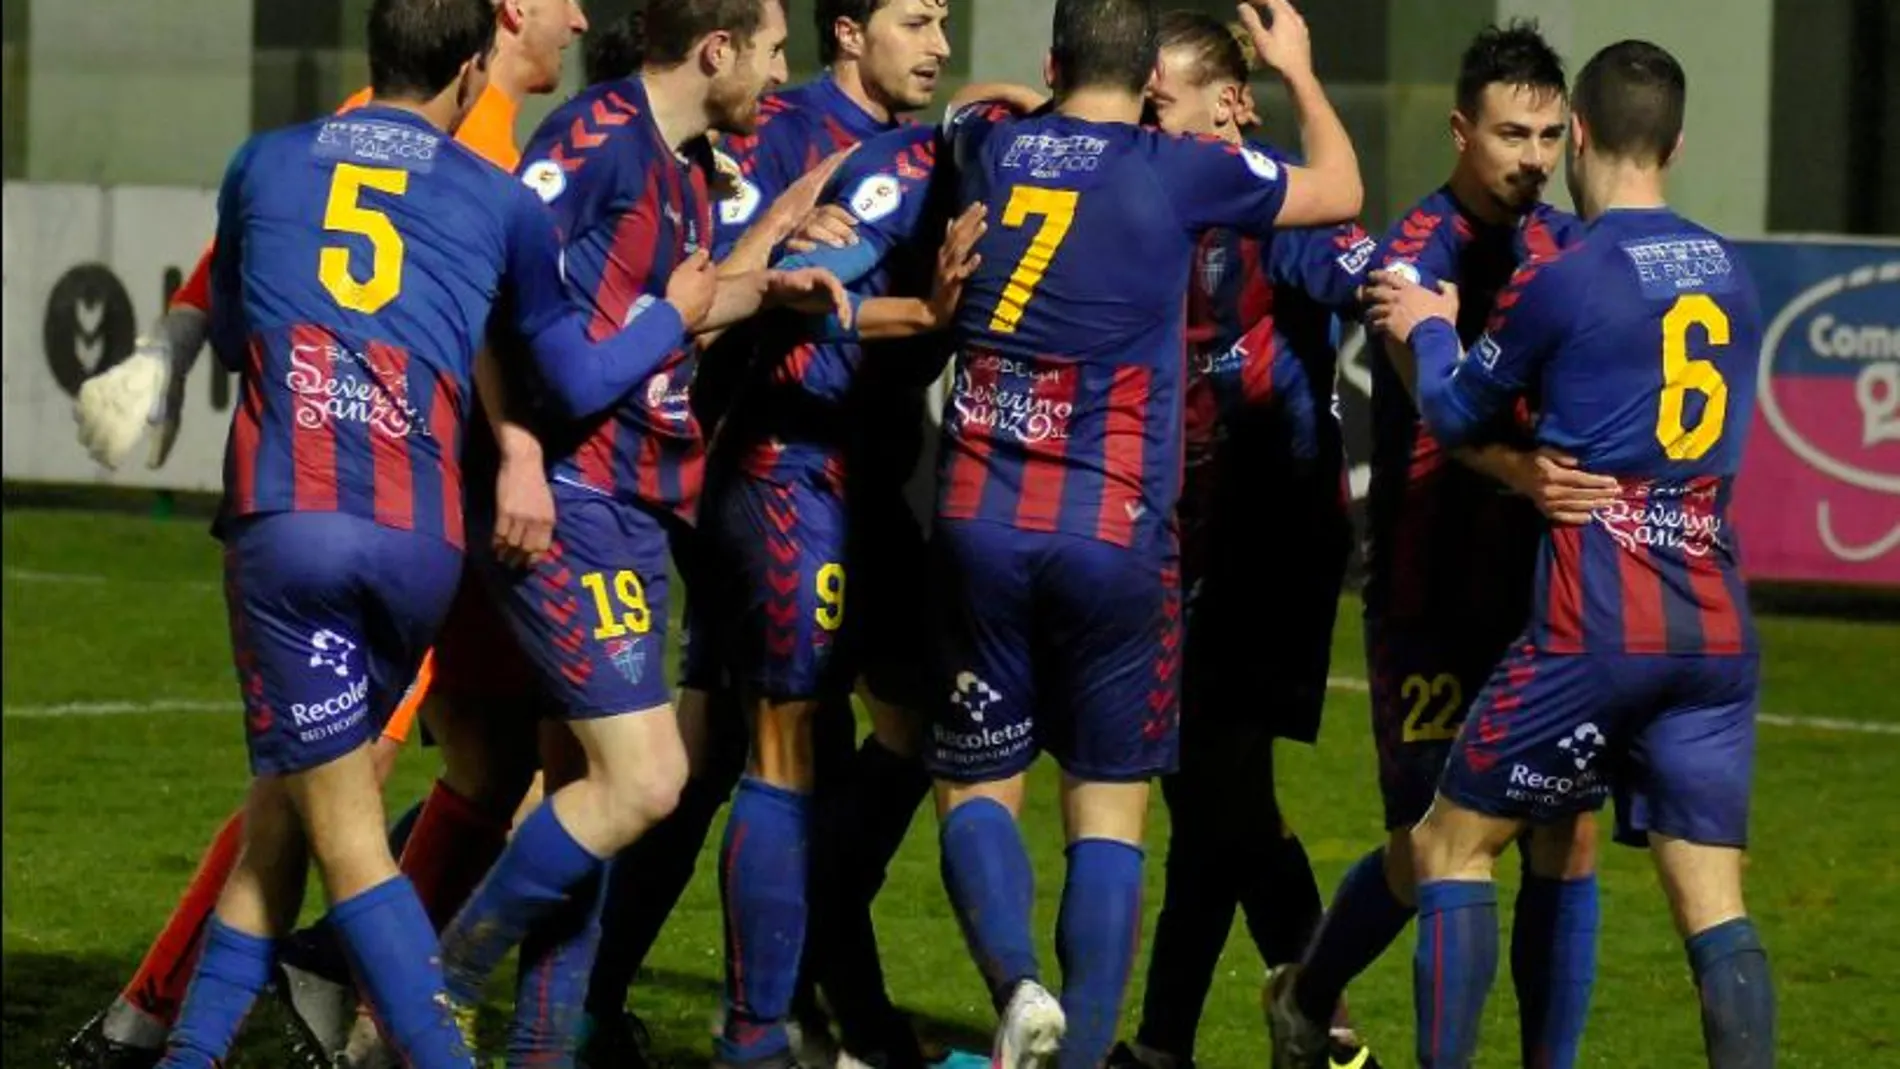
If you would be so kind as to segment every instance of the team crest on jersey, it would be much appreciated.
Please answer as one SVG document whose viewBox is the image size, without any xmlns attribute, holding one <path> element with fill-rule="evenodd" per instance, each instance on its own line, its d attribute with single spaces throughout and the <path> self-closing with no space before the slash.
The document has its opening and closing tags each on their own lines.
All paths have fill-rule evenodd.
<svg viewBox="0 0 1900 1069">
<path fill-rule="evenodd" d="M 1265 181 L 1276 181 L 1280 174 L 1279 165 L 1263 153 L 1251 147 L 1243 146 L 1238 151 L 1251 172 Z"/>
<path fill-rule="evenodd" d="M 534 162 L 524 169 L 520 180 L 546 203 L 553 203 L 566 189 L 566 174 L 560 164 L 551 159 L 543 159 Z"/>
<path fill-rule="evenodd" d="M 1414 263 L 1408 260 L 1396 260 L 1385 265 L 1383 270 L 1395 276 L 1412 285 L 1422 285 L 1422 276 Z"/>
<path fill-rule="evenodd" d="M 763 198 L 760 187 L 746 178 L 740 165 L 728 154 L 715 150 L 713 156 L 715 166 L 723 180 L 722 187 L 725 191 L 719 202 L 720 223 L 733 227 L 744 226 L 750 222 L 762 204 Z"/>
<path fill-rule="evenodd" d="M 861 222 L 872 223 L 888 217 L 896 211 L 901 204 L 903 195 L 901 185 L 896 177 L 886 174 L 875 174 L 864 179 L 851 194 L 849 201 L 851 211 Z"/>
<path fill-rule="evenodd" d="M 639 638 L 627 639 L 623 638 L 609 641 L 605 645 L 605 651 L 611 664 L 630 684 L 638 685 L 643 677 L 647 659 L 646 652 Z"/>
</svg>

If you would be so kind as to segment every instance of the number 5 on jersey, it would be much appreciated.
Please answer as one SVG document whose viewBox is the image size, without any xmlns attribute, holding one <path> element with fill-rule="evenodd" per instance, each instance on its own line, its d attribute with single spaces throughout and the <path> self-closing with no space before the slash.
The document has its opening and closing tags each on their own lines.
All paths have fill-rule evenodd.
<svg viewBox="0 0 1900 1069">
<path fill-rule="evenodd" d="M 342 308 L 370 315 L 382 309 L 400 293 L 405 244 L 387 214 L 359 203 L 365 188 L 397 196 L 406 194 L 409 172 L 390 168 L 370 168 L 340 162 L 334 172 L 324 216 L 325 230 L 358 235 L 368 240 L 371 248 L 371 275 L 359 283 L 350 270 L 350 249 L 342 245 L 326 246 L 320 252 L 318 274 L 320 282 Z"/>
<path fill-rule="evenodd" d="M 1020 185 L 1013 188 L 1001 222 L 1008 228 L 1022 228 L 1030 217 L 1041 217 L 1042 221 L 1010 277 L 989 326 L 994 333 L 1014 333 L 1029 303 L 1071 227 L 1079 204 L 1080 193 L 1072 190 L 1056 190 Z"/>
</svg>

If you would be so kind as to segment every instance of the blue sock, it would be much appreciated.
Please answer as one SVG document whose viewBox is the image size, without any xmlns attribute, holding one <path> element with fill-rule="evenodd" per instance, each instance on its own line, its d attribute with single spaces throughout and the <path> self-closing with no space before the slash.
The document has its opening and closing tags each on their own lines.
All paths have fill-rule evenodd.
<svg viewBox="0 0 1900 1069">
<path fill-rule="evenodd" d="M 1030 928 L 1034 893 L 1033 870 L 1015 820 L 1003 805 L 993 800 L 980 798 L 958 806 L 942 819 L 940 829 L 941 875 L 965 939 L 1000 1012 L 1018 981 L 1040 977 Z"/>
<path fill-rule="evenodd" d="M 1423 883 L 1418 888 L 1419 933 L 1414 962 L 1417 1056 L 1418 1069 L 1467 1069 L 1475 1056 L 1484 1003 L 1496 972 L 1499 939 L 1496 888 L 1490 881 L 1442 881 Z"/>
<path fill-rule="evenodd" d="M 1295 1001 L 1304 1016 L 1323 1027 L 1331 1025 L 1338 1001 L 1349 984 L 1384 953 L 1417 912 L 1393 896 L 1384 873 L 1385 848 L 1381 846 L 1363 857 L 1346 873 L 1304 959 L 1295 992 Z"/>
<path fill-rule="evenodd" d="M 575 886 L 568 901 L 531 925 L 520 949 L 516 1004 L 508 1042 L 508 1065 L 570 1068 L 580 1041 L 587 986 L 600 939 L 605 877 L 604 869 Z"/>
<path fill-rule="evenodd" d="M 531 925 L 569 900 L 569 889 L 603 868 L 603 861 L 583 848 L 560 823 L 550 802 L 545 802 L 520 824 L 500 858 L 442 935 L 443 967 L 450 995 L 466 1005 L 478 1002 L 484 983 L 508 952 L 521 943 Z"/>
<path fill-rule="evenodd" d="M 1600 909 L 1596 875 L 1570 880 L 1540 877 L 1526 870 L 1517 897 L 1511 945 L 1512 974 L 1519 1006 L 1522 1061 L 1526 1069 L 1574 1069 L 1594 985 Z"/>
<path fill-rule="evenodd" d="M 269 981 L 274 951 L 273 940 L 241 933 L 213 916 L 208 923 L 201 956 L 178 1017 L 169 1035 L 161 1069 L 215 1069 L 228 1054 L 238 1030 L 256 998 Z"/>
<path fill-rule="evenodd" d="M 399 1057 L 399 1063 L 421 1069 L 468 1067 L 470 1055 L 445 999 L 439 947 L 429 918 L 408 879 L 399 875 L 333 906 L 328 915 L 351 960 L 358 988 Z"/>
<path fill-rule="evenodd" d="M 733 800 L 721 853 L 720 884 L 725 910 L 727 1022 L 715 1046 L 717 1060 L 730 1066 L 780 1054 L 790 1047 L 785 1028 L 797 982 L 807 919 L 808 852 L 810 797 L 748 777 L 741 781 Z"/>
<path fill-rule="evenodd" d="M 1724 1069 L 1770 1069 L 1774 1063 L 1776 1008 L 1768 958 L 1751 921 L 1745 917 L 1718 924 L 1691 937 L 1685 943 L 1699 990 L 1705 1043 L 1709 1064 Z"/>
<path fill-rule="evenodd" d="M 1131 844 L 1103 839 L 1081 839 L 1068 847 L 1068 870 L 1059 913 L 1056 941 L 1063 978 L 1061 1001 L 1068 1028 L 1057 1059 L 1057 1069 L 1092 1069 L 1103 1064 L 1115 1040 L 1121 1005 L 1136 953 L 1142 918 L 1142 849 Z"/>
</svg>

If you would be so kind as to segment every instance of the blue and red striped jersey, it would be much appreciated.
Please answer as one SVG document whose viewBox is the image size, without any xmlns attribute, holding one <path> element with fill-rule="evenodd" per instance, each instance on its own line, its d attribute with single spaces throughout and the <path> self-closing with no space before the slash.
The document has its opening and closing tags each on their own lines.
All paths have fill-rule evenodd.
<svg viewBox="0 0 1900 1069">
<path fill-rule="evenodd" d="M 460 463 L 474 358 L 498 301 L 516 332 L 533 339 L 569 316 L 558 275 L 558 247 L 551 221 L 538 201 L 509 176 L 412 112 L 373 104 L 350 113 L 261 134 L 238 150 L 220 189 L 218 234 L 211 269 L 211 343 L 221 362 L 242 376 L 227 448 L 220 524 L 242 515 L 285 511 L 341 511 L 462 544 L 464 525 Z"/>
<path fill-rule="evenodd" d="M 721 431 L 721 448 L 732 447 L 739 464 L 756 477 L 785 481 L 816 478 L 841 493 L 847 478 L 887 476 L 901 483 L 915 464 L 923 394 L 948 359 L 947 339 L 925 338 L 883 344 L 820 340 L 806 318 L 781 314 L 760 329 L 760 358 L 752 366 Z M 934 127 L 908 126 L 874 138 L 859 147 L 834 176 L 821 200 L 841 206 L 857 221 L 859 242 L 845 249 L 821 249 L 781 260 L 780 267 L 820 266 L 832 270 L 855 296 L 924 295 L 930 285 L 937 239 L 942 233 L 952 183 L 935 179 L 939 135 Z"/>
<path fill-rule="evenodd" d="M 996 104 L 975 104 L 954 116 L 946 134 L 958 174 L 960 203 L 986 203 L 990 226 L 977 248 L 983 262 L 966 286 L 959 314 L 956 377 L 946 406 L 938 515 L 950 519 L 988 519 L 1032 531 L 1061 531 L 1146 550 L 1170 545 L 1181 483 L 1186 345 L 1184 307 L 1199 233 L 1222 226 L 1266 237 L 1286 195 L 1286 168 L 1252 147 L 1174 136 L 1132 125 L 1094 123 L 1052 113 L 1014 120 Z"/>
<path fill-rule="evenodd" d="M 759 126 L 753 135 L 722 139 L 718 149 L 736 171 L 734 195 L 720 201 L 715 256 L 722 260 L 764 207 L 774 202 L 786 189 L 832 154 L 892 129 L 899 123 L 873 117 L 843 91 L 829 73 L 810 81 L 769 95 L 762 100 Z"/>
<path fill-rule="evenodd" d="M 1335 319 L 1358 316 L 1357 292 L 1369 268 L 1377 243 L 1356 223 L 1332 227 L 1286 229 L 1263 241 L 1224 228 L 1200 238 L 1188 301 L 1189 365 L 1185 422 L 1186 464 L 1181 506 L 1184 575 L 1192 582 L 1217 512 L 1223 524 L 1246 524 L 1314 501 L 1312 484 L 1325 483 L 1323 502 L 1345 514 L 1343 440 L 1333 405 L 1338 356 Z"/>
<path fill-rule="evenodd" d="M 551 207 L 561 236 L 567 286 L 573 298 L 591 311 L 590 337 L 604 337 L 662 298 L 674 267 L 713 240 L 710 146 L 703 137 L 677 147 L 667 143 L 655 120 L 641 79 L 633 77 L 588 87 L 551 113 L 536 131 L 523 155 L 522 181 Z M 704 440 L 687 400 L 698 357 L 697 345 L 689 340 L 620 404 L 600 416 L 544 430 L 552 480 L 693 518 L 703 480 Z"/>
<path fill-rule="evenodd" d="M 1453 459 L 1421 423 L 1414 401 L 1381 350 L 1370 359 L 1373 371 L 1371 480 L 1367 504 L 1365 609 L 1367 614 L 1391 620 L 1466 626 L 1478 643 L 1504 643 L 1517 634 L 1528 612 L 1535 551 L 1544 524 L 1533 504 Z M 1408 264 L 1427 286 L 1444 280 L 1460 287 L 1459 336 L 1468 342 L 1481 332 L 1498 295 L 1517 267 L 1532 256 L 1551 253 L 1575 241 L 1582 228 L 1577 218 L 1542 203 L 1512 225 L 1489 224 L 1470 214 L 1444 186 L 1419 203 L 1389 232 L 1374 260 L 1378 267 Z M 1519 413 L 1502 413 L 1482 440 L 1528 445 L 1531 439 Z"/>
<path fill-rule="evenodd" d="M 1721 237 L 1666 209 L 1610 211 L 1592 223 L 1581 243 L 1554 257 L 1534 260 L 1517 272 L 1468 356 L 1443 322 L 1413 343 L 1419 357 L 1421 407 L 1435 432 L 1454 443 L 1526 393 L 1541 397 L 1537 441 L 1576 457 L 1587 470 L 1615 476 L 1623 483 L 1620 504 L 1596 513 L 1591 524 L 1550 528 L 1538 556 L 1530 638 L 1539 648 L 1558 653 L 1618 651 L 1643 654 L 1736 654 L 1756 648 L 1728 505 L 1754 411 L 1763 326 L 1757 296 L 1736 250 Z"/>
</svg>

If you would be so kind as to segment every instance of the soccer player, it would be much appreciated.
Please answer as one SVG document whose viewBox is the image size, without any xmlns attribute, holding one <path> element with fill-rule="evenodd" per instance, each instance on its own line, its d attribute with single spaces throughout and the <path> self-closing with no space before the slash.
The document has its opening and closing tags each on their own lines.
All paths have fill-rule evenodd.
<svg viewBox="0 0 1900 1069">
<path fill-rule="evenodd" d="M 232 814 L 213 839 L 185 893 L 124 990 L 69 1042 L 61 1058 L 65 1069 L 139 1069 L 157 1062 L 198 954 L 206 921 L 238 856 L 242 811 Z M 209 246 L 156 325 L 140 339 L 132 357 L 88 381 L 75 408 L 81 436 L 101 464 L 116 468 L 144 432 L 151 431 L 150 467 L 162 466 L 177 435 L 184 385 L 203 345 L 209 320 Z M 496 5 L 496 31 L 486 86 L 455 133 L 457 141 L 500 168 L 512 171 L 519 159 L 513 129 L 520 98 L 557 88 L 564 49 L 587 24 L 573 0 L 513 0 Z M 380 774 L 387 775 L 431 686 L 433 657 L 426 657 L 409 692 L 386 724 L 374 750 Z M 465 889 L 418 887 L 425 903 L 444 898 L 451 913 L 473 879 L 448 866 L 449 882 Z M 372 94 L 366 86 L 343 103 L 340 114 L 367 104 Z M 404 870 L 422 882 L 431 874 L 418 871 L 421 849 Z M 493 854 L 462 867 L 483 871 Z M 460 657 L 460 664 L 484 664 L 494 658 Z M 449 830 L 467 852 L 471 836 Z M 487 686 L 497 677 L 491 672 L 476 679 Z M 470 430 L 477 439 L 488 432 L 479 424 Z"/>
<path fill-rule="evenodd" d="M 1687 79 L 1674 57 L 1651 43 L 1631 40 L 1610 45 L 1577 75 L 1565 178 L 1588 229 L 1577 246 L 1525 265 L 1510 282 L 1482 336 L 1466 351 L 1455 330 L 1460 300 L 1384 277 L 1376 289 L 1377 321 L 1412 344 L 1424 419 L 1440 442 L 1463 443 L 1523 395 L 1539 396 L 1538 441 L 1618 480 L 1618 500 L 1586 525 L 1552 527 L 1540 542 L 1532 619 L 1493 673 L 1456 741 L 1432 808 L 1411 835 L 1419 884 L 1420 934 L 1414 968 L 1421 1067 L 1470 1066 L 1497 953 L 1495 860 L 1527 825 L 1562 824 L 1616 796 L 1619 841 L 1649 846 L 1696 979 L 1710 1067 L 1764 1069 L 1774 1064 L 1775 1005 L 1767 956 L 1743 905 L 1742 886 L 1759 671 L 1758 648 L 1727 510 L 1752 418 L 1763 325 L 1756 295 L 1734 246 L 1667 207 L 1666 174 L 1681 145 Z"/>
<path fill-rule="evenodd" d="M 225 1056 L 302 901 L 308 860 L 315 860 L 332 907 L 328 915 L 374 1014 L 405 1063 L 432 1068 L 472 1065 L 448 1006 L 432 928 L 388 849 L 370 742 L 413 673 L 458 584 L 464 528 L 459 458 L 474 358 L 497 300 L 541 372 L 552 404 L 578 415 L 612 405 L 650 373 L 709 310 L 714 286 L 706 266 L 678 273 L 667 299 L 593 340 L 563 291 L 557 235 L 544 208 L 508 176 L 447 138 L 484 86 L 495 18 L 487 0 L 375 0 L 367 18 L 373 101 L 357 113 L 258 135 L 237 152 L 220 191 L 210 339 L 222 364 L 242 375 L 216 532 L 225 543 L 227 599 L 254 779 L 244 816 L 244 850 L 220 900 L 162 1068 L 211 1067 Z"/>
<path fill-rule="evenodd" d="M 703 441 L 686 405 L 695 349 L 683 344 L 612 410 L 545 429 L 558 512 L 551 548 L 525 568 L 484 556 L 482 566 L 501 597 L 511 627 L 561 708 L 564 731 L 543 734 L 547 799 L 522 821 L 490 873 L 443 935 L 443 961 L 452 999 L 470 1007 L 501 957 L 523 941 L 523 990 L 509 1047 L 522 1056 L 561 1056 L 574 1040 L 595 940 L 604 861 L 672 810 L 685 774 L 685 757 L 664 677 L 668 542 L 687 531 L 700 490 Z M 655 0 L 645 11 L 646 55 L 639 77 L 589 87 L 549 116 L 530 144 L 521 180 L 551 206 L 562 235 L 566 285 L 591 312 L 591 332 L 605 334 L 630 317 L 638 322 L 674 275 L 707 259 L 712 234 L 708 130 L 747 133 L 756 123 L 760 93 L 784 77 L 785 18 L 778 0 Z M 757 273 L 723 279 L 706 329 L 717 329 L 757 312 L 764 303 L 836 286 L 830 275 Z"/>
<path fill-rule="evenodd" d="M 1364 613 L 1374 730 L 1388 839 L 1349 870 L 1301 964 L 1276 969 L 1267 993 L 1278 1067 L 1320 1066 L 1342 991 L 1399 935 L 1414 913 L 1406 831 L 1424 815 L 1460 720 L 1527 616 L 1541 506 L 1552 518 L 1574 522 L 1608 499 L 1614 481 L 1539 458 L 1515 418 L 1503 418 L 1459 450 L 1444 446 L 1421 424 L 1409 390 L 1410 355 L 1400 350 L 1374 362 L 1372 475 Z M 1455 281 L 1467 295 L 1459 329 L 1474 339 L 1511 271 L 1532 255 L 1554 251 L 1575 238 L 1577 221 L 1540 201 L 1564 137 L 1566 90 L 1561 60 L 1529 23 L 1488 27 L 1466 48 L 1450 128 L 1459 155 L 1447 183 L 1404 216 L 1377 253 L 1378 262 L 1435 280 Z M 1525 1066 L 1573 1066 L 1594 973 L 1597 896 L 1594 874 L 1594 828 L 1541 829 L 1528 842 L 1513 942 Z"/>
<path fill-rule="evenodd" d="M 1357 296 L 1376 244 L 1356 223 L 1334 227 L 1281 231 L 1263 241 L 1232 230 L 1209 231 L 1199 242 L 1189 291 L 1185 482 L 1181 500 L 1182 582 L 1186 590 L 1180 769 L 1161 781 L 1171 816 L 1165 900 L 1156 926 L 1139 1031 L 1111 1055 L 1110 1065 L 1167 1069 L 1191 1067 L 1202 1007 L 1239 906 L 1260 953 L 1270 966 L 1297 959 L 1321 913 L 1322 902 L 1307 854 L 1281 814 L 1273 779 L 1273 738 L 1314 741 L 1324 698 L 1333 626 L 1349 545 L 1342 432 L 1332 413 L 1337 357 L 1331 330 L 1335 316 L 1356 317 Z M 1253 121 L 1246 51 L 1228 27 L 1201 12 L 1174 11 L 1161 22 L 1160 61 L 1147 93 L 1160 129 L 1242 144 Z M 1341 1065 L 1360 1064 L 1358 1047 L 1342 1035 L 1332 1056 Z"/>
<path fill-rule="evenodd" d="M 1143 836 L 1150 778 L 1175 768 L 1180 601 L 1173 515 L 1179 495 L 1185 343 L 1181 313 L 1199 233 L 1224 226 L 1265 238 L 1278 226 L 1333 225 L 1357 213 L 1363 193 L 1352 146 L 1312 72 L 1306 25 L 1286 0 L 1267 0 L 1270 30 L 1252 6 L 1244 14 L 1267 62 L 1286 79 L 1310 164 L 1295 168 L 1246 146 L 1173 137 L 1138 125 L 1157 56 L 1158 10 L 1147 0 L 1058 0 L 1046 74 L 1056 97 L 1049 113 L 1018 120 L 981 103 L 958 110 L 945 131 L 963 202 L 989 205 L 989 225 L 957 315 L 956 383 L 945 411 L 941 486 L 931 544 L 947 602 L 941 614 L 952 692 L 940 698 L 926 747 L 937 789 L 944 884 L 1001 1018 L 993 1054 L 996 1065 L 1098 1066 L 1109 1052 L 1139 930 Z M 1028 767 L 1043 748 L 1061 763 L 1069 866 L 1056 933 L 1064 980 L 1061 1004 L 1041 984 L 1030 932 L 1032 873 L 1017 822 Z"/>
<path fill-rule="evenodd" d="M 703 524 L 716 566 L 700 565 L 689 614 L 693 624 L 679 714 L 689 733 L 721 752 L 744 722 L 736 708 L 714 717 L 707 710 L 730 672 L 745 691 L 758 747 L 775 746 L 785 760 L 769 755 L 737 791 L 735 826 L 748 826 L 762 785 L 790 792 L 800 839 L 816 800 L 855 812 L 835 814 L 828 826 L 859 829 L 855 794 L 870 793 L 870 868 L 879 876 L 901 837 L 928 784 L 912 745 L 900 756 L 874 741 L 853 761 L 848 689 L 856 667 L 844 657 L 844 587 L 872 595 L 879 584 L 859 581 L 844 555 L 843 419 L 859 420 L 870 411 L 858 402 L 829 429 L 816 425 L 850 395 L 859 352 L 855 345 L 810 347 L 803 331 L 789 325 L 762 338 L 760 328 L 722 340 L 694 382 L 693 410 L 716 434 Z M 721 141 L 720 160 L 734 186 L 716 222 L 722 256 L 761 212 L 820 162 L 898 124 L 905 114 L 928 106 L 948 51 L 946 0 L 825 0 L 813 9 L 825 73 L 812 82 L 766 96 L 757 134 Z M 689 875 L 717 809 L 733 791 L 737 771 L 724 760 L 693 754 L 694 773 L 668 826 L 615 862 L 631 876 L 613 881 L 600 959 L 590 988 L 591 1052 L 604 1059 L 633 1031 L 620 1011 L 629 981 Z M 916 1043 L 885 997 L 868 911 L 870 897 L 814 871 L 813 886 L 841 888 L 830 903 L 858 905 L 820 939 L 799 941 L 742 940 L 747 954 L 772 956 L 739 969 L 749 982 L 739 1011 L 727 1013 L 729 1034 L 746 1028 L 760 1049 L 786 1041 L 779 1002 L 801 960 L 824 975 L 826 993 L 851 1049 L 869 1060 L 886 1061 L 885 1047 L 915 1049 Z M 805 893 L 773 889 L 796 874 L 767 869 L 735 888 L 734 923 L 804 927 Z M 775 494 L 801 519 L 791 533 L 769 529 L 757 503 Z M 785 600 L 771 583 L 790 583 L 794 602 L 828 598 L 825 607 L 781 605 L 769 629 L 762 608 Z M 820 859 L 857 846 L 861 837 L 854 832 L 812 844 Z M 789 919 L 751 901 L 762 894 L 796 913 Z M 824 1025 L 806 1011 L 801 1032 L 808 1043 Z M 775 837 L 757 834 L 733 841 L 764 850 Z M 818 763 L 826 766 L 828 790 L 811 793 Z M 796 546 L 798 559 L 787 568 L 772 553 Z M 737 663 L 727 664 L 728 638 L 738 631 Z M 743 410 L 724 419 L 743 380 Z M 788 753 L 765 736 L 806 742 Z M 879 722 L 901 715 L 894 707 L 876 703 Z M 781 814 L 765 805 L 764 823 Z M 771 350 L 751 359 L 763 339 Z M 755 1029 L 759 1015 L 775 1023 Z"/>
</svg>

